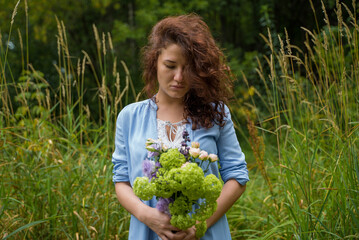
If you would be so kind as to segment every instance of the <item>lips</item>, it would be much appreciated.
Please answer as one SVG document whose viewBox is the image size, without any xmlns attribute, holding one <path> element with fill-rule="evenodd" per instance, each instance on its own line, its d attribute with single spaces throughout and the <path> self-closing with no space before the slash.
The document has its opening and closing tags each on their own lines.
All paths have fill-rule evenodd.
<svg viewBox="0 0 359 240">
<path fill-rule="evenodd" d="M 186 87 L 182 85 L 181 85 L 172 85 L 169 87 L 177 89 L 182 89 Z"/>
</svg>

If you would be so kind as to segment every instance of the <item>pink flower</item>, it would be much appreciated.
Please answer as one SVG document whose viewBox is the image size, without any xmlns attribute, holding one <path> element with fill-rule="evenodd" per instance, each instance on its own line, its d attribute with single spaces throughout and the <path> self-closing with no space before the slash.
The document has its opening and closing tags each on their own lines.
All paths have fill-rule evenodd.
<svg viewBox="0 0 359 240">
<path fill-rule="evenodd" d="M 168 148 L 165 144 L 162 144 L 162 151 L 165 152 L 169 149 Z"/>
<path fill-rule="evenodd" d="M 219 161 L 218 160 L 218 156 L 215 154 L 209 154 L 209 156 L 208 156 L 211 162 Z"/>
<path fill-rule="evenodd" d="M 200 146 L 199 142 L 192 142 L 191 145 L 192 148 L 199 148 Z"/>
<path fill-rule="evenodd" d="M 157 140 L 151 139 L 153 138 L 148 138 L 146 141 L 146 147 L 147 147 L 157 142 L 155 141 Z"/>
<path fill-rule="evenodd" d="M 202 150 L 201 152 L 200 150 L 200 154 L 198 158 L 203 161 L 209 160 L 208 159 L 208 153 L 206 151 Z"/>
<path fill-rule="evenodd" d="M 181 168 L 182 168 L 189 164 L 189 162 L 184 162 L 186 163 L 182 164 Z"/>
<path fill-rule="evenodd" d="M 189 150 L 189 154 L 194 158 L 198 158 L 200 154 L 200 149 L 199 148 L 195 148 L 191 147 Z"/>
</svg>

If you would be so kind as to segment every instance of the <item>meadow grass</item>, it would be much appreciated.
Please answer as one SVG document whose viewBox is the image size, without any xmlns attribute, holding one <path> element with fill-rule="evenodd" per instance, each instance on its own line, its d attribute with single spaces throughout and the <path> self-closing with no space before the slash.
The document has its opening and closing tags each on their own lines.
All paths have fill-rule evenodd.
<svg viewBox="0 0 359 240">
<path fill-rule="evenodd" d="M 54 67 L 58 73 L 58 86 L 52 87 L 42 73 L 34 69 L 28 60 L 28 43 L 24 44 L 20 33 L 19 38 L 22 55 L 22 72 L 19 78 L 15 80 L 8 59 L 9 51 L 8 46 L 0 45 L 0 93 L 1 97 L 0 116 L 0 238 L 7 239 L 125 239 L 128 233 L 129 214 L 118 204 L 111 179 L 112 173 L 111 155 L 113 151 L 113 141 L 116 117 L 121 108 L 140 96 L 134 93 L 134 87 L 125 63 L 117 59 L 109 33 L 100 35 L 94 25 L 97 54 L 95 62 L 84 50 L 81 58 L 71 57 L 64 23 L 58 20 L 58 59 Z M 97 120 L 91 116 L 91 107 L 84 100 L 88 89 L 83 85 L 91 79 L 96 82 L 97 90 L 92 97 L 97 100 Z M 11 23 L 9 40 L 16 13 L 16 6 Z M 120 79 L 120 71 L 123 71 L 124 79 Z"/>
<path fill-rule="evenodd" d="M 265 93 L 256 91 L 251 106 L 258 111 L 256 117 L 248 114 L 248 132 L 244 131 L 239 121 L 235 121 L 236 129 L 240 131 L 244 148 L 253 150 L 246 154 L 251 178 L 245 193 L 227 214 L 233 239 L 359 239 L 359 161 L 359 69 L 358 30 L 354 0 L 351 7 L 337 1 L 338 24 L 334 26 L 329 22 L 324 5 L 322 9 L 327 25 L 324 29 L 309 30 L 302 28 L 307 37 L 304 50 L 290 44 L 290 36 L 262 36 L 272 53 L 258 61 L 258 75 L 263 82 Z M 85 50 L 79 59 L 71 56 L 64 23 L 58 20 L 58 59 L 54 66 L 58 74 L 58 86 L 50 85 L 44 74 L 34 68 L 29 61 L 28 50 L 28 33 L 24 39 L 18 34 L 22 63 L 22 74 L 15 80 L 8 58 L 11 51 L 0 42 L 0 237 L 4 239 L 126 239 L 128 235 L 129 214 L 118 204 L 111 179 L 112 173 L 111 155 L 113 150 L 116 115 L 125 105 L 140 98 L 140 94 L 136 93 L 127 67 L 115 54 L 110 34 L 101 33 L 93 26 L 97 52 L 96 59 L 91 58 Z M 97 90 L 95 94 L 89 93 L 84 83 L 93 80 Z M 97 102 L 96 109 L 84 100 L 90 94 Z M 16 7 L 10 23 L 10 38 L 16 13 Z M 273 38 L 279 38 L 280 47 L 273 46 Z M 240 103 L 235 101 L 231 107 L 234 111 Z M 250 92 L 254 89 L 249 82 L 245 82 Z M 92 116 L 93 111 L 97 111 L 98 119 Z"/>
<path fill-rule="evenodd" d="M 260 105 L 265 107 L 258 111 L 256 126 L 249 120 L 248 124 L 250 141 L 256 161 L 256 172 L 252 173 L 252 182 L 248 183 L 247 190 L 244 197 L 231 211 L 229 218 L 233 227 L 237 225 L 241 227 L 232 231 L 238 239 L 359 239 L 359 233 L 359 113 L 359 81 L 358 28 L 355 0 L 350 7 L 343 2 L 336 1 L 337 26 L 330 23 L 323 1 L 322 8 L 326 25 L 323 29 L 310 30 L 302 28 L 307 37 L 304 50 L 292 45 L 285 31 L 285 37 L 273 36 L 268 32 L 267 36 L 261 35 L 271 51 L 270 55 L 265 56 L 264 61 L 258 61 L 258 74 L 266 89 L 265 93 L 258 93 L 258 99 L 264 100 Z M 276 48 L 273 44 L 273 38 L 278 38 L 281 47 Z M 258 102 L 253 102 L 253 106 L 259 106 Z"/>
</svg>

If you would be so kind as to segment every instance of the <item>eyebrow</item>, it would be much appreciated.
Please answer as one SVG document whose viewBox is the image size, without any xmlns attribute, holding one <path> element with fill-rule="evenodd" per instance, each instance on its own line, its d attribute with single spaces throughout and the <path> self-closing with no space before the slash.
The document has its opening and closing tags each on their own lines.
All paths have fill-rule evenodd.
<svg viewBox="0 0 359 240">
<path fill-rule="evenodd" d="M 164 61 L 166 62 L 175 63 L 177 62 L 172 60 L 166 59 Z"/>
</svg>

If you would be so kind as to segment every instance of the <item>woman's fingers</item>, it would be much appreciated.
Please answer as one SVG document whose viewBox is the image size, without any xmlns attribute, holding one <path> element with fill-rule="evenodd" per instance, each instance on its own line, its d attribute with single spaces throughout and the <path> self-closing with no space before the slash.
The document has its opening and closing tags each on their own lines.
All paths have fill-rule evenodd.
<svg viewBox="0 0 359 240">
<path fill-rule="evenodd" d="M 181 240 L 185 238 L 187 234 L 183 232 L 179 229 L 171 225 L 170 221 L 170 217 L 168 215 L 161 212 L 154 208 L 153 208 L 147 212 L 147 216 L 144 223 L 150 228 L 163 240 Z"/>
<path fill-rule="evenodd" d="M 185 232 L 181 231 L 180 232 L 172 233 L 171 238 L 169 239 L 174 240 L 183 240 L 186 236 L 187 234 Z"/>
<path fill-rule="evenodd" d="M 196 235 L 196 231 L 195 227 L 192 227 L 190 228 L 186 230 L 185 229 L 186 234 L 185 238 L 182 239 L 185 240 L 197 240 Z"/>
</svg>

